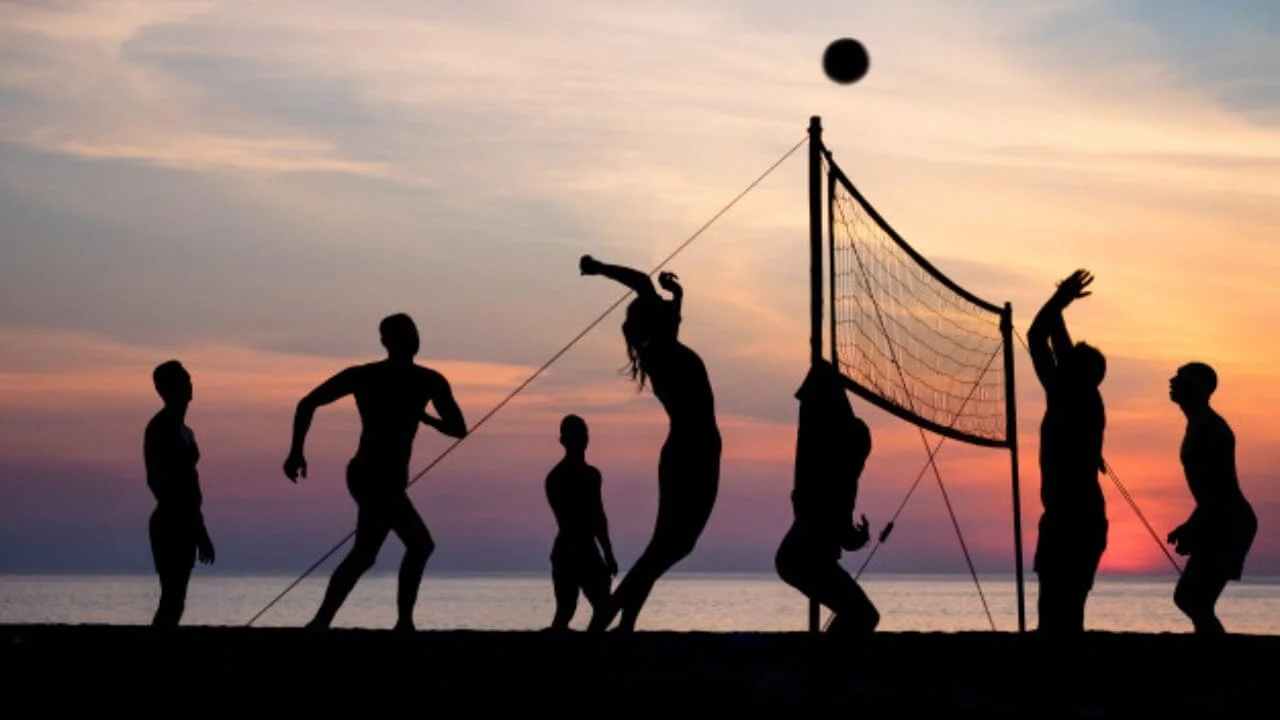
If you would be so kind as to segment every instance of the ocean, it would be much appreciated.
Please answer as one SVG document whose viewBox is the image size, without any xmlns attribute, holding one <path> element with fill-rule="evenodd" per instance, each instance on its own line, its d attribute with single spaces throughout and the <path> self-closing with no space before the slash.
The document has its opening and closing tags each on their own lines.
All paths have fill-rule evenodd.
<svg viewBox="0 0 1280 720">
<path fill-rule="evenodd" d="M 804 630 L 807 626 L 807 600 L 771 574 L 671 573 L 657 584 L 638 622 L 638 630 L 741 632 Z M 1011 578 L 980 578 L 981 597 L 971 576 L 867 575 L 859 581 L 882 615 L 881 630 L 934 632 L 979 631 L 1017 631 L 1016 586 Z M 149 623 L 160 591 L 153 575 L 0 575 L 0 624 L 91 624 L 140 625 Z M 555 610 L 549 574 L 427 574 L 422 583 L 415 619 L 418 629 L 537 630 L 548 625 Z M 1103 577 L 1098 579 L 1086 609 L 1086 626 L 1093 630 L 1157 633 L 1190 633 L 1191 625 L 1172 603 L 1174 579 Z M 236 576 L 200 572 L 198 567 L 189 589 L 183 625 L 242 626 L 295 580 L 296 576 Z M 1218 605 L 1218 614 L 1230 633 L 1280 635 L 1280 578 L 1264 578 L 1229 584 Z M 370 573 L 358 584 L 334 622 L 336 627 L 389 628 L 395 623 L 395 573 Z M 327 575 L 305 579 L 253 624 L 260 627 L 297 627 L 309 620 L 322 598 Z M 1035 629 L 1036 583 L 1031 579 L 1026 586 L 1027 629 Z M 583 598 L 571 626 L 585 628 L 591 609 Z"/>
</svg>

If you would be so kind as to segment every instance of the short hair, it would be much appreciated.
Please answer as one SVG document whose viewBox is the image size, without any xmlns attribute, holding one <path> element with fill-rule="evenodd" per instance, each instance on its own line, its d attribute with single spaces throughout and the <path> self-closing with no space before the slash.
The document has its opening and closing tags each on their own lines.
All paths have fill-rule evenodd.
<svg viewBox="0 0 1280 720">
<path fill-rule="evenodd" d="M 584 420 L 579 416 L 575 414 L 567 414 L 562 420 L 560 426 L 560 431 L 562 435 L 567 435 L 573 433 L 577 433 L 583 435 L 587 434 L 587 426 Z"/>
<path fill-rule="evenodd" d="M 417 351 L 419 342 L 419 335 L 416 325 L 410 316 L 404 313 L 397 313 L 386 317 L 380 322 L 379 330 L 383 345 L 389 349 L 403 349 Z"/>
<path fill-rule="evenodd" d="M 1211 366 L 1202 362 L 1191 362 L 1181 366 L 1180 371 L 1185 374 L 1187 378 L 1203 389 L 1206 397 L 1212 394 L 1216 389 L 1218 381 L 1216 373 Z"/>
<path fill-rule="evenodd" d="M 172 359 L 157 365 L 152 373 L 153 381 L 156 390 L 162 398 L 167 398 L 178 383 L 185 377 L 189 377 L 189 374 L 179 361 Z"/>
</svg>

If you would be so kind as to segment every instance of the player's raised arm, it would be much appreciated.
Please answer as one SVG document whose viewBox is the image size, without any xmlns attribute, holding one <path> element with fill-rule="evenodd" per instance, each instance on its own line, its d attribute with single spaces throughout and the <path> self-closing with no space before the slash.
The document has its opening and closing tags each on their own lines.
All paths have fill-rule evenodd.
<svg viewBox="0 0 1280 720">
<path fill-rule="evenodd" d="M 290 453 L 284 464 L 284 471 L 291 481 L 295 482 L 299 474 L 306 478 L 306 463 L 303 451 L 305 440 L 317 408 L 331 403 L 354 392 L 356 368 L 349 368 L 338 373 L 315 388 L 298 403 L 295 415 L 291 448 Z"/>
<path fill-rule="evenodd" d="M 464 438 L 468 433 L 463 415 L 453 395 L 449 383 L 442 375 L 436 374 L 435 387 L 433 388 L 430 402 L 439 416 L 435 417 L 424 411 L 421 419 L 423 423 L 433 427 L 441 433 L 454 438 Z"/>
<path fill-rule="evenodd" d="M 1073 345 L 1061 312 L 1074 300 L 1088 296 L 1092 293 L 1083 289 L 1093 281 L 1092 275 L 1084 270 L 1078 270 L 1060 283 L 1054 293 L 1037 314 L 1028 331 L 1028 344 L 1034 367 L 1042 385 L 1046 385 L 1055 372 L 1060 361 Z"/>
<path fill-rule="evenodd" d="M 677 276 L 671 272 L 663 272 L 659 274 L 658 281 L 661 287 L 672 294 L 674 307 L 678 315 L 682 307 L 683 293 L 683 289 L 678 280 Z"/>
<path fill-rule="evenodd" d="M 584 275 L 601 275 L 627 286 L 639 296 L 649 296 L 655 299 L 660 299 L 649 276 L 637 270 L 623 266 L 613 265 L 599 262 L 589 255 L 584 255 L 580 260 L 580 272 Z"/>
</svg>

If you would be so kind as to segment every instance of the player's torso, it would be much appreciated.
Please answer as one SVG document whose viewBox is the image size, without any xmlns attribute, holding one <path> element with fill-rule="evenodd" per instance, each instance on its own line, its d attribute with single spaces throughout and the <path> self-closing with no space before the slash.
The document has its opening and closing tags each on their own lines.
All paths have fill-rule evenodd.
<svg viewBox="0 0 1280 720">
<path fill-rule="evenodd" d="M 431 399 L 433 372 L 427 369 L 413 364 L 402 365 L 382 362 L 364 366 L 360 369 L 354 394 L 362 425 L 359 454 L 374 453 L 398 458 L 402 456 L 406 463 L 412 451 L 412 444 L 426 406 Z"/>
<path fill-rule="evenodd" d="M 673 429 L 678 425 L 691 429 L 710 430 L 715 428 L 714 398 L 705 365 L 697 354 L 679 342 L 674 342 L 644 356 L 644 368 L 650 379 L 655 397 L 660 401 L 671 420 Z"/>
<path fill-rule="evenodd" d="M 1210 422 L 1189 425 L 1180 448 L 1180 460 L 1184 468 L 1189 489 L 1198 506 L 1206 513 L 1216 515 L 1242 510 L 1241 506 L 1247 504 L 1240 489 L 1234 459 L 1235 437 L 1226 423 L 1216 419 Z"/>
<path fill-rule="evenodd" d="M 1058 510 L 1074 515 L 1078 513 L 1102 514 L 1105 504 L 1098 477 L 1105 429 L 1105 408 L 1097 390 L 1062 387 L 1049 395 L 1041 430 L 1040 461 L 1042 478 L 1041 495 L 1046 512 Z"/>
<path fill-rule="evenodd" d="M 588 465 L 577 466 L 561 462 L 548 475 L 545 485 L 546 495 L 556 520 L 559 534 L 567 538 L 591 537 L 592 487 L 593 475 Z"/>
</svg>

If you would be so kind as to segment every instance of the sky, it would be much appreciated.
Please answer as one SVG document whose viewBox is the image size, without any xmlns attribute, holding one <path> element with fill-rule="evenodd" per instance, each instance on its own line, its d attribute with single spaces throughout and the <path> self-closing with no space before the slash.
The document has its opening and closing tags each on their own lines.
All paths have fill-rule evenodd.
<svg viewBox="0 0 1280 720">
<path fill-rule="evenodd" d="M 1011 304 L 1021 333 L 1060 279 L 1081 266 L 1096 274 L 1092 295 L 1067 310 L 1071 332 L 1107 354 L 1105 456 L 1161 539 L 1193 509 L 1177 457 L 1184 422 L 1166 383 L 1182 362 L 1209 361 L 1221 377 L 1214 404 L 1236 431 L 1240 481 L 1260 520 L 1245 576 L 1280 575 L 1279 342 L 1270 331 L 1280 302 L 1280 52 L 1280 9 L 1268 0 L 801 2 L 456 2 L 265 0 L 259 2 L 8 0 L 0 11 L 0 572 L 151 572 L 141 431 L 160 405 L 149 376 L 155 364 L 176 357 L 191 371 L 195 390 L 188 420 L 200 444 L 205 515 L 218 550 L 216 572 L 301 572 L 352 529 L 356 513 L 343 479 L 359 430 L 350 398 L 319 410 L 307 446 L 309 477 L 292 485 L 282 473 L 297 399 L 344 366 L 380 359 L 377 321 L 396 311 L 413 315 L 424 337 L 420 362 L 444 372 L 472 426 L 621 295 L 618 285 L 577 274 L 580 255 L 650 270 L 802 138 L 814 114 L 837 161 L 896 231 L 941 270 L 982 299 Z M 681 336 L 708 364 L 724 441 L 720 494 L 710 524 L 683 571 L 768 571 L 789 519 L 798 388 L 808 365 L 807 166 L 801 149 L 670 262 L 687 290 Z M 656 509 L 656 465 L 667 422 L 655 398 L 628 383 L 616 311 L 410 489 L 438 545 L 429 570 L 545 571 L 555 529 L 542 484 L 558 457 L 557 422 L 570 411 L 587 419 L 619 562 L 625 571 L 649 539 Z M 979 573 L 1012 573 L 1014 558 L 1008 451 L 945 442 L 936 459 L 956 518 Z M 917 488 L 867 572 L 968 572 L 941 492 L 930 474 Z M 877 532 L 899 506 L 926 459 L 919 430 L 854 397 L 874 436 L 857 506 Z M 1020 345 L 1015 362 L 1025 556 L 1031 558 L 1039 512 L 1037 450 L 1043 396 Z M 1165 555 L 1113 485 L 1103 479 L 1112 531 L 1101 571 L 1174 577 Z M 872 67 L 858 84 L 837 86 L 821 73 L 822 49 L 841 35 L 864 42 Z M 414 475 L 452 444 L 424 426 L 415 445 Z M 378 567 L 394 568 L 402 549 L 390 539 Z"/>
</svg>

